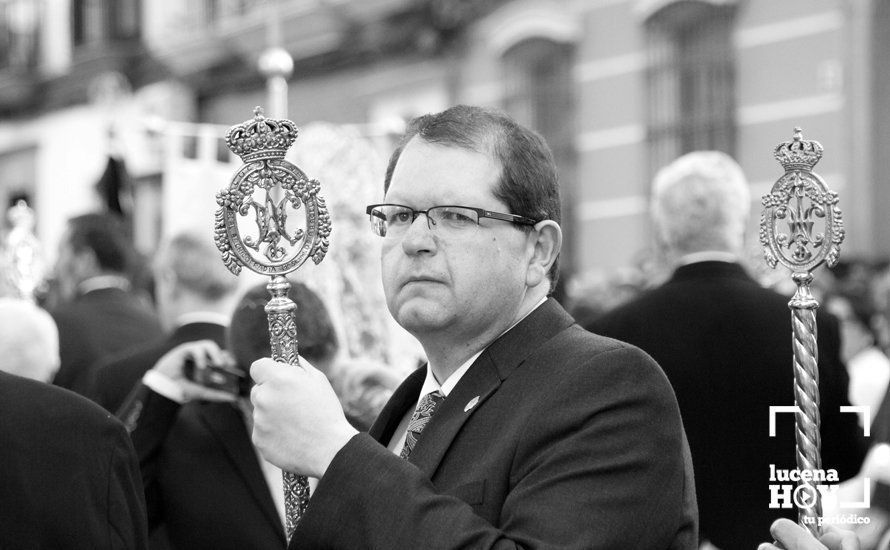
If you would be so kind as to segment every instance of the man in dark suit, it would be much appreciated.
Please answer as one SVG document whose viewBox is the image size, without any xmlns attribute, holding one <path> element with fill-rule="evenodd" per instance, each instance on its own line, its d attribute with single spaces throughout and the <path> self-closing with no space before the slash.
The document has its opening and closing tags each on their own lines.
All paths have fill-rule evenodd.
<svg viewBox="0 0 890 550">
<path fill-rule="evenodd" d="M 717 152 L 693 152 L 678 159 L 655 175 L 652 197 L 653 221 L 658 240 L 676 269 L 669 281 L 598 319 L 587 327 L 593 332 L 626 341 L 647 351 L 663 368 L 676 392 L 695 466 L 701 538 L 722 549 L 754 548 L 778 515 L 795 511 L 770 508 L 771 469 L 796 469 L 793 415 L 779 415 L 777 437 L 769 437 L 769 406 L 794 405 L 794 395 L 789 298 L 765 288 L 752 279 L 740 263 L 751 201 L 747 182 L 739 166 L 727 155 Z M 822 431 L 822 468 L 837 470 L 842 479 L 855 475 L 863 457 L 863 442 L 855 414 L 840 414 L 839 407 L 847 404 L 848 376 L 840 357 L 837 323 L 829 315 L 817 312 Z"/>
<path fill-rule="evenodd" d="M 93 368 L 93 381 L 89 396 L 109 411 L 116 412 L 139 380 L 166 352 L 182 343 L 206 339 L 212 340 L 222 347 L 237 294 L 237 280 L 224 266 L 210 236 L 184 230 L 168 240 L 156 255 L 153 266 L 157 307 L 162 323 L 169 334 L 134 350 L 127 350 L 100 363 Z"/>
<path fill-rule="evenodd" d="M 131 262 L 132 252 L 120 220 L 110 214 L 86 214 L 69 220 L 67 230 L 60 243 L 55 272 L 62 303 L 51 312 L 59 330 L 61 365 L 53 383 L 85 395 L 90 391 L 91 367 L 97 362 L 116 352 L 162 337 L 162 329 L 154 312 L 132 292 L 127 274 Z"/>
<path fill-rule="evenodd" d="M 349 426 L 324 375 L 310 366 L 289 369 L 267 358 L 253 363 L 254 441 L 267 459 L 289 471 L 321 478 L 307 511 L 301 518 L 291 541 L 291 548 L 576 548 L 696 549 L 694 482 L 679 412 L 667 380 L 654 361 L 634 347 L 585 332 L 551 297 L 561 239 L 557 174 L 549 149 L 540 137 L 497 111 L 461 106 L 414 120 L 386 170 L 385 204 L 368 207 L 373 229 L 382 239 L 383 284 L 390 313 L 422 343 L 429 362 L 399 387 L 368 434 L 358 434 Z"/>
<path fill-rule="evenodd" d="M 0 326 L 0 414 L 0 548 L 47 548 L 142 549 L 146 547 L 145 507 L 138 466 L 131 442 L 120 422 L 95 404 L 71 392 L 37 381 L 13 375 L 8 372 L 27 372 L 30 366 L 13 364 L 23 359 L 49 365 L 58 364 L 57 347 L 44 345 L 56 338 L 52 322 L 25 322 L 13 328 L 6 324 Z"/>
<path fill-rule="evenodd" d="M 119 413 L 131 433 L 143 473 L 150 530 L 165 528 L 170 547 L 175 549 L 256 550 L 284 548 L 286 544 L 283 519 L 284 507 L 281 470 L 261 459 L 250 440 L 250 405 L 245 392 L 239 396 L 214 390 L 189 380 L 185 371 L 186 359 L 191 359 L 199 370 L 210 364 L 245 368 L 256 359 L 271 353 L 267 318 L 264 308 L 270 297 L 264 283 L 249 290 L 235 308 L 228 334 L 230 355 L 222 351 L 217 341 L 207 340 L 186 343 L 169 350 L 145 375 Z M 328 365 L 338 350 L 334 326 L 321 300 L 304 285 L 294 282 L 288 296 L 298 304 L 296 320 L 301 352 L 319 364 Z"/>
</svg>

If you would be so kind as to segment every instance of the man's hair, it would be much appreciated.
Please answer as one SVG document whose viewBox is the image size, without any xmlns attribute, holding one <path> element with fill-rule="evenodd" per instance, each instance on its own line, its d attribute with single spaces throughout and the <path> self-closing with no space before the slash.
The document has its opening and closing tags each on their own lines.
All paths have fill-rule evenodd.
<svg viewBox="0 0 890 550">
<path fill-rule="evenodd" d="M 487 155 L 501 166 L 501 177 L 494 189 L 494 196 L 506 205 L 510 213 L 540 221 L 547 219 L 561 223 L 561 205 L 557 170 L 550 148 L 539 134 L 519 124 L 501 111 L 463 105 L 458 105 L 436 114 L 423 115 L 410 121 L 403 137 L 390 158 L 384 181 L 384 192 L 388 191 L 392 176 L 402 152 L 410 140 L 416 137 L 428 143 L 460 148 Z M 548 273 L 552 290 L 558 281 L 558 257 Z"/>
<path fill-rule="evenodd" d="M 58 329 L 51 316 L 44 310 L 26 300 L 5 297 L 0 299 L 0 370 L 21 376 L 47 382 L 51 380 L 60 365 Z"/>
<path fill-rule="evenodd" d="M 259 284 L 248 290 L 239 302 L 234 311 L 228 333 L 228 348 L 234 356 L 239 366 L 246 369 L 257 359 L 271 356 L 271 349 L 267 315 L 264 308 L 271 297 L 265 284 Z M 319 296 L 301 283 L 292 281 L 287 296 L 297 304 L 296 315 L 296 324 L 299 354 L 315 364 L 332 359 L 338 350 L 338 341 L 335 330 L 327 309 Z"/>
<path fill-rule="evenodd" d="M 120 273 L 126 273 L 129 269 L 133 260 L 133 254 L 127 231 L 120 218 L 111 214 L 90 213 L 71 218 L 68 222 L 67 242 L 75 252 L 91 251 L 95 256 L 100 270 Z"/>
<path fill-rule="evenodd" d="M 749 187 L 741 167 L 729 156 L 724 153 L 715 151 L 695 151 L 682 156 L 658 171 L 653 182 L 651 211 L 655 229 L 661 241 L 675 254 L 679 255 L 709 250 L 739 253 L 744 245 L 745 230 L 751 208 Z"/>
<path fill-rule="evenodd" d="M 201 235 L 190 231 L 176 234 L 161 247 L 154 260 L 153 266 L 156 278 L 167 274 L 175 278 L 175 285 L 192 293 L 206 300 L 215 300 L 223 298 L 237 290 L 238 279 L 227 270 L 209 235 Z"/>
</svg>

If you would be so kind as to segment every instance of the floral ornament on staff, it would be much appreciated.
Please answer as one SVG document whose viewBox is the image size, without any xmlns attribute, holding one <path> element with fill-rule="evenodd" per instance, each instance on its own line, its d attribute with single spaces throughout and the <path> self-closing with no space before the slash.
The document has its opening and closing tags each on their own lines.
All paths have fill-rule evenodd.
<svg viewBox="0 0 890 550">
<path fill-rule="evenodd" d="M 770 193 L 762 198 L 764 209 L 761 220 L 760 241 L 763 246 L 766 260 L 773 269 L 780 262 L 794 272 L 812 271 L 824 261 L 830 268 L 838 262 L 839 248 L 845 236 L 841 211 L 838 206 L 838 193 L 829 190 L 823 179 L 811 170 L 822 157 L 823 147 L 818 141 L 803 140 L 801 128 L 795 128 L 792 141 L 781 142 L 774 150 L 774 155 L 786 171 L 774 185 Z M 777 227 L 781 220 L 787 220 L 788 233 L 781 233 Z M 817 219 L 824 219 L 824 232 L 817 232 Z"/>
<path fill-rule="evenodd" d="M 287 149 L 295 142 L 298 132 L 294 123 L 288 120 L 264 118 L 261 107 L 256 107 L 254 119 L 232 127 L 226 135 L 226 145 L 246 162 L 234 176 L 228 188 L 218 192 L 216 200 L 219 207 L 215 216 L 215 242 L 222 254 L 226 266 L 237 275 L 243 265 L 258 273 L 271 275 L 288 273 L 298 268 L 310 257 L 316 264 L 320 263 L 328 250 L 331 223 L 324 199 L 319 195 L 320 185 L 317 180 L 311 180 L 295 165 L 284 159 Z M 288 229 L 288 209 L 294 212 L 304 211 L 306 220 L 305 228 Z M 238 220 L 248 216 L 253 211 L 257 236 L 243 235 Z M 259 191 L 263 195 L 259 200 L 254 196 Z"/>
</svg>

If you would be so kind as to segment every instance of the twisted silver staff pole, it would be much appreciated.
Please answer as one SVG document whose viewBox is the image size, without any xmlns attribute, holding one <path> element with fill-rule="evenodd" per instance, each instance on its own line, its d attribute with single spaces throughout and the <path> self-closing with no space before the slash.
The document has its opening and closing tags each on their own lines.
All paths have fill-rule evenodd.
<svg viewBox="0 0 890 550">
<path fill-rule="evenodd" d="M 215 216 L 215 242 L 227 267 L 237 276 L 243 266 L 272 278 L 267 286 L 272 296 L 265 308 L 268 318 L 272 358 L 291 365 L 298 365 L 298 342 L 295 318 L 296 304 L 287 296 L 290 285 L 285 275 L 297 269 L 310 257 L 317 265 L 324 257 L 328 248 L 331 224 L 324 200 L 319 194 L 319 181 L 309 179 L 298 167 L 283 158 L 299 132 L 293 122 L 285 119 L 266 119 L 261 108 L 257 106 L 254 118 L 230 128 L 226 136 L 226 146 L 243 159 L 244 164 L 233 177 L 229 187 L 218 192 L 216 199 L 219 206 Z M 309 491 L 307 479 L 289 472 L 283 472 L 287 539 L 291 539 L 296 525 L 308 505 Z M 302 212 L 305 222 L 292 229 L 288 222 Z"/>
<path fill-rule="evenodd" d="M 803 140 L 800 128 L 795 128 L 792 140 L 781 143 L 774 149 L 774 155 L 785 171 L 762 201 L 764 208 L 761 219 L 760 238 L 766 261 L 774 269 L 779 262 L 790 269 L 797 289 L 789 304 L 792 311 L 792 333 L 795 405 L 799 408 L 795 414 L 797 467 L 801 471 L 822 470 L 821 457 L 816 310 L 818 304 L 809 289 L 813 278 L 812 271 L 824 263 L 831 267 L 837 263 L 844 232 L 841 210 L 837 207 L 838 197 L 812 169 L 822 156 L 823 148 L 817 141 Z M 822 533 L 818 518 L 822 515 L 821 496 L 811 476 L 802 476 L 797 491 L 805 494 L 797 499 L 799 523 L 817 537 Z"/>
</svg>

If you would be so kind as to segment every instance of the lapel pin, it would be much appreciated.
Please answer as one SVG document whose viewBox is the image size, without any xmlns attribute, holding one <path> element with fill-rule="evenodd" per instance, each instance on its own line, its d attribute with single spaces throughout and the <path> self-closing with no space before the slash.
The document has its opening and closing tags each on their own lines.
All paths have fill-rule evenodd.
<svg viewBox="0 0 890 550">
<path fill-rule="evenodd" d="M 468 412 L 470 410 L 478 404 L 480 397 L 476 396 L 470 400 L 466 405 L 464 409 L 464 412 Z"/>
</svg>

